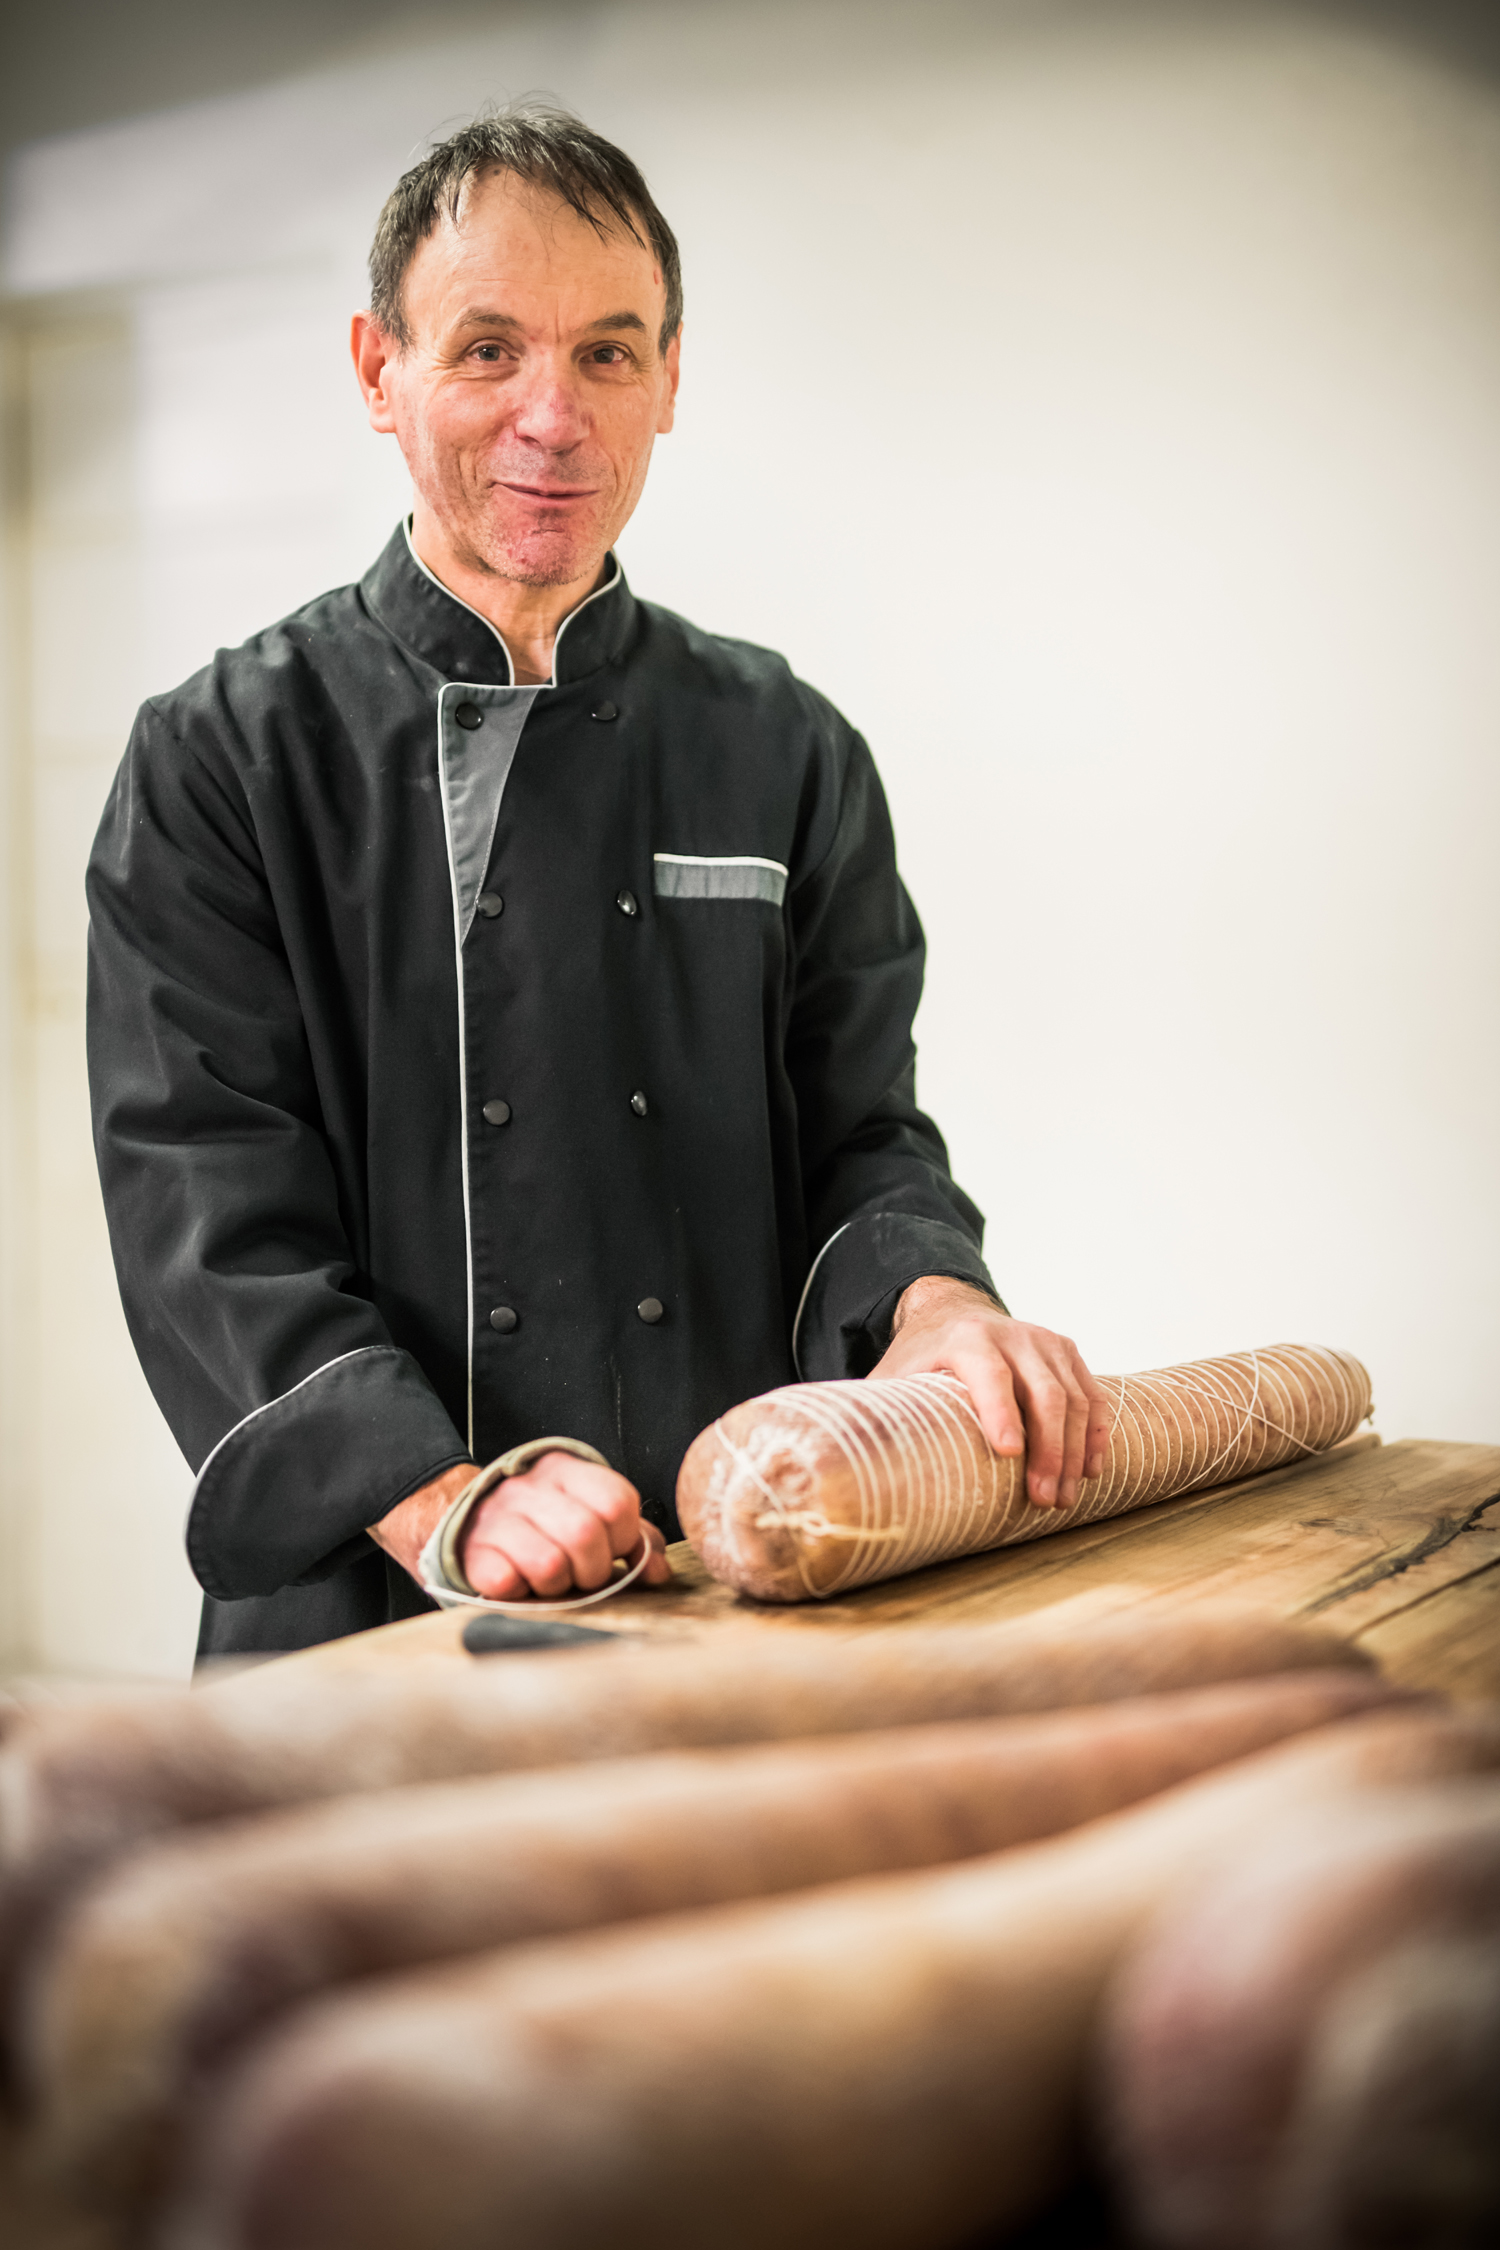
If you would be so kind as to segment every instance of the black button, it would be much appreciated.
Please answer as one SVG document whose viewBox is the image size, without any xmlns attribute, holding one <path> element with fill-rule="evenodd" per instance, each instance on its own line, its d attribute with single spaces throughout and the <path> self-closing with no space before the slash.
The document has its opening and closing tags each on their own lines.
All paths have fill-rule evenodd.
<svg viewBox="0 0 1500 2250">
<path fill-rule="evenodd" d="M 617 895 L 615 903 L 619 911 L 627 917 L 635 917 L 639 911 L 638 902 L 634 893 L 627 889 L 622 889 Z"/>
<path fill-rule="evenodd" d="M 654 1297 L 647 1297 L 640 1302 L 636 1308 L 639 1319 L 646 1325 L 655 1325 L 663 1319 L 665 1308 L 661 1300 Z"/>
<path fill-rule="evenodd" d="M 496 918 L 503 912 L 504 902 L 502 897 L 498 894 L 486 891 L 479 895 L 476 903 L 478 912 L 486 918 Z"/>
<path fill-rule="evenodd" d="M 510 1105 L 504 1100 L 497 1099 L 485 1102 L 482 1113 L 486 1122 L 493 1126 L 504 1126 L 510 1121 L 512 1113 Z"/>
<path fill-rule="evenodd" d="M 458 704 L 454 714 L 457 724 L 466 731 L 474 731 L 484 724 L 484 714 L 478 707 L 466 701 Z"/>
<path fill-rule="evenodd" d="M 494 1331 L 501 1334 L 510 1334 L 519 1327 L 519 1316 L 513 1307 L 501 1306 L 492 1310 L 489 1316 L 489 1324 Z"/>
<path fill-rule="evenodd" d="M 606 700 L 593 709 L 591 715 L 594 720 L 602 722 L 612 721 L 618 717 L 618 707 L 611 701 Z"/>
<path fill-rule="evenodd" d="M 630 1107 L 637 1116 L 644 1118 L 648 1112 L 648 1101 L 644 1092 L 637 1090 L 630 1096 Z"/>
</svg>

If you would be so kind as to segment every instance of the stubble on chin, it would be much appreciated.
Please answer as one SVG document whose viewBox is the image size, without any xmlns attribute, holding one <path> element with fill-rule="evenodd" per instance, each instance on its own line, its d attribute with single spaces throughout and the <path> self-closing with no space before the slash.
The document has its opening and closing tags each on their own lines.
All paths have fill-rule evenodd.
<svg viewBox="0 0 1500 2250">
<path fill-rule="evenodd" d="M 539 589 L 567 586 L 597 572 L 608 541 L 601 545 L 598 527 L 545 530 L 512 530 L 502 525 L 471 526 L 464 559 L 478 572 L 505 583 Z"/>
<path fill-rule="evenodd" d="M 581 559 L 573 555 L 528 559 L 507 559 L 494 569 L 493 575 L 512 583 L 536 589 L 553 588 L 573 584 L 584 576 L 596 574 L 601 560 L 590 553 Z"/>
</svg>

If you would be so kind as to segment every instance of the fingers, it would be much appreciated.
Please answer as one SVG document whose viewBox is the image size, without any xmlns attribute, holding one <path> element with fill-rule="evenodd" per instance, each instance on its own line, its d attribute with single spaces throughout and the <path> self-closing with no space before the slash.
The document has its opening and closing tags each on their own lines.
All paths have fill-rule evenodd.
<svg viewBox="0 0 1500 2250">
<path fill-rule="evenodd" d="M 1031 1352 L 1017 1379 L 1024 1406 L 1028 1439 L 1027 1493 L 1032 1503 L 1041 1508 L 1069 1507 L 1076 1497 L 1076 1467 L 1073 1491 L 1068 1490 L 1067 1432 L 1071 1400 L 1066 1383 L 1048 1363 Z"/>
<path fill-rule="evenodd" d="M 954 1374 L 966 1386 L 988 1444 L 997 1455 L 1016 1459 L 1026 1451 L 1026 1428 L 1011 1368 L 986 1336 L 969 1341 L 960 1337 L 946 1353 L 942 1363 L 943 1370 Z"/>
<path fill-rule="evenodd" d="M 1089 1372 L 1082 1360 L 1078 1358 L 1076 1365 L 1080 1379 L 1091 1400 L 1085 1444 L 1085 1476 L 1091 1479 L 1101 1477 L 1105 1472 L 1115 1419 L 1114 1403 Z"/>
<path fill-rule="evenodd" d="M 554 1599 L 573 1588 L 572 1564 L 564 1550 L 517 1511 L 488 1509 L 483 1502 L 461 1550 L 462 1567 L 474 1591 L 487 1599 L 523 1599 L 532 1594 Z"/>
<path fill-rule="evenodd" d="M 613 1471 L 554 1452 L 486 1496 L 474 1513 L 460 1553 L 464 1570 L 475 1591 L 488 1599 L 522 1599 L 528 1592 L 553 1600 L 572 1591 L 594 1591 L 608 1583 L 614 1556 L 630 1554 L 641 1536 L 638 1493 Z"/>
<path fill-rule="evenodd" d="M 1025 1413 L 1028 1441 L 1028 1496 L 1035 1506 L 1067 1509 L 1076 1504 L 1084 1471 L 1089 1418 L 1094 1401 L 1079 1372 L 1082 1364 L 1071 1340 L 1041 1329 L 1029 1328 L 1018 1344 L 1017 1388 Z"/>
<path fill-rule="evenodd" d="M 533 1494 L 557 1492 L 591 1513 L 605 1527 L 611 1556 L 624 1556 L 636 1546 L 640 1528 L 640 1499 L 636 1488 L 623 1476 L 610 1469 L 559 1452 L 543 1455 L 528 1471 L 499 1488 L 503 1492 L 527 1496 L 528 1505 Z"/>
<path fill-rule="evenodd" d="M 1078 1374 L 1079 1360 L 1076 1348 L 1069 1339 L 1060 1339 L 1064 1364 L 1061 1378 L 1066 1398 L 1065 1419 L 1062 1443 L 1062 1463 L 1057 1498 L 1059 1506 L 1070 1507 L 1076 1504 L 1084 1469 L 1088 1420 L 1092 1401 Z"/>
<path fill-rule="evenodd" d="M 1084 1467 L 1091 1398 L 1075 1369 L 1077 1354 L 1068 1340 L 1008 1319 L 1003 1324 L 983 1322 L 951 1324 L 920 1358 L 912 1348 L 897 1368 L 894 1348 L 882 1361 L 876 1375 L 942 1370 L 956 1375 L 968 1390 L 988 1443 L 997 1454 L 1012 1458 L 1027 1455 L 1027 1496 L 1037 1507 L 1071 1507 L 1076 1501 Z"/>
<path fill-rule="evenodd" d="M 471 1538 L 464 1540 L 461 1550 L 461 1565 L 470 1586 L 476 1594 L 488 1600 L 521 1600 L 529 1597 L 531 1588 L 521 1569 L 491 1541 L 478 1542 Z"/>
<path fill-rule="evenodd" d="M 648 1557 L 642 1580 L 646 1585 L 663 1586 L 671 1584 L 673 1580 L 672 1568 L 666 1553 L 666 1542 L 660 1530 L 653 1524 L 642 1522 L 641 1531 L 647 1542 Z"/>
<path fill-rule="evenodd" d="M 870 1377 L 875 1380 L 924 1372 L 944 1372 L 954 1374 L 967 1387 L 988 1444 L 999 1456 L 1016 1457 L 1025 1451 L 1026 1433 L 1010 1364 L 996 1340 L 996 1316 L 987 1311 L 940 1322 L 913 1322 L 895 1338 Z"/>
<path fill-rule="evenodd" d="M 1104 1473 L 1113 1422 L 1111 1405 L 1070 1339 L 982 1306 L 971 1311 L 943 1303 L 929 1316 L 919 1311 L 900 1328 L 870 1379 L 929 1372 L 956 1374 L 969 1391 L 987 1441 L 998 1455 L 1027 1457 L 1026 1495 L 1038 1507 L 1068 1509 L 1077 1504 L 1083 1479 Z"/>
</svg>

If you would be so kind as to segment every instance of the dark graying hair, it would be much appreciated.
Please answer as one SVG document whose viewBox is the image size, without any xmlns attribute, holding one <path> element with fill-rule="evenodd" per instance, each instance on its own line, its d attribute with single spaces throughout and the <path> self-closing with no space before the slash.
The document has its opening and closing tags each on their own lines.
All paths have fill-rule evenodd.
<svg viewBox="0 0 1500 2250">
<path fill-rule="evenodd" d="M 404 280 L 417 249 L 444 218 L 455 223 L 468 185 L 499 170 L 556 195 L 604 236 L 620 226 L 654 256 L 665 283 L 666 307 L 659 342 L 663 354 L 681 324 L 683 305 L 680 259 L 676 238 L 652 199 L 641 171 L 625 153 L 564 110 L 529 101 L 481 115 L 436 145 L 400 179 L 381 212 L 370 253 L 371 313 L 383 332 L 405 348 L 412 340 L 403 305 Z"/>
</svg>

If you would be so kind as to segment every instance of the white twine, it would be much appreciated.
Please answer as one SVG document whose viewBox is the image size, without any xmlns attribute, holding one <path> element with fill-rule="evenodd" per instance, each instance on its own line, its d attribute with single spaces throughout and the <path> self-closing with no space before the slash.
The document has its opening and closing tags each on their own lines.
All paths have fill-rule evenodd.
<svg viewBox="0 0 1500 2250">
<path fill-rule="evenodd" d="M 1069 1509 L 1040 1510 L 1025 1500 L 1024 1462 L 991 1452 L 963 1384 L 949 1374 L 798 1386 L 769 1395 L 783 1413 L 767 1418 L 737 1443 L 720 1420 L 714 1430 L 728 1462 L 715 1480 L 720 1504 L 717 1530 L 744 1575 L 771 1557 L 746 1553 L 770 1535 L 786 1542 L 806 1595 L 824 1600 L 870 1580 L 903 1574 L 948 1557 L 1026 1541 L 1321 1452 L 1350 1434 L 1370 1409 L 1369 1377 L 1351 1356 L 1320 1347 L 1290 1345 L 1101 1382 L 1114 1407 L 1105 1470 Z M 816 1489 L 829 1444 L 853 1481 L 853 1503 L 846 1521 L 829 1517 Z M 831 1542 L 846 1550 L 830 1575 L 826 1565 Z"/>
</svg>

